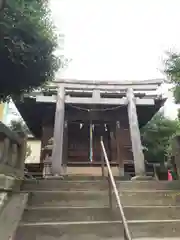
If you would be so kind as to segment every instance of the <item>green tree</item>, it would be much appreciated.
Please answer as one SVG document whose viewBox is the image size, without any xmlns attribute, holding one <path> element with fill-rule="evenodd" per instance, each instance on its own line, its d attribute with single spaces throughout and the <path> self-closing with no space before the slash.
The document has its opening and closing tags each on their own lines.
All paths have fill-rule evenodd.
<svg viewBox="0 0 180 240">
<path fill-rule="evenodd" d="M 29 135 L 31 134 L 27 126 L 23 121 L 24 120 L 12 120 L 10 124 L 10 126 L 11 130 L 21 134 L 21 133 L 25 135 Z"/>
<path fill-rule="evenodd" d="M 171 142 L 172 144 L 172 139 L 175 135 L 179 133 L 180 129 L 180 125 L 179 121 L 175 120 L 171 120 L 165 117 L 164 116 L 163 114 L 159 113 L 157 113 L 148 124 L 141 129 L 142 145 L 143 143 L 144 149 L 145 159 L 150 162 L 163 162 L 169 158 L 167 157 L 170 157 L 172 153 Z"/>
<path fill-rule="evenodd" d="M 167 75 L 170 81 L 174 85 L 173 92 L 175 100 L 176 103 L 180 103 L 180 54 L 174 53 L 169 53 L 168 56 L 168 58 L 165 65 L 165 72 Z"/>
<path fill-rule="evenodd" d="M 57 37 L 55 33 L 55 29 L 51 21 L 51 17 L 47 0 L 6 0 L 6 4 L 4 8 L 0 13 L 0 70 L 1 74 L 0 81 L 0 99 L 3 100 L 11 96 L 18 96 L 25 92 L 29 91 L 40 86 L 53 79 L 54 74 L 60 65 L 59 59 L 55 56 L 54 52 L 57 46 Z"/>
</svg>

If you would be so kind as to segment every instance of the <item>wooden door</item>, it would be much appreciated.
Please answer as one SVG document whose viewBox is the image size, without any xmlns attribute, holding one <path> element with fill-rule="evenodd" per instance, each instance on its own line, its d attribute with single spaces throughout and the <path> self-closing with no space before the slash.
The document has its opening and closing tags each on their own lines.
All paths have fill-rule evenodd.
<svg viewBox="0 0 180 240">
<path fill-rule="evenodd" d="M 76 123 L 70 123 L 68 129 L 68 162 L 88 162 L 89 160 L 89 124 L 85 123 L 84 124 Z"/>
</svg>

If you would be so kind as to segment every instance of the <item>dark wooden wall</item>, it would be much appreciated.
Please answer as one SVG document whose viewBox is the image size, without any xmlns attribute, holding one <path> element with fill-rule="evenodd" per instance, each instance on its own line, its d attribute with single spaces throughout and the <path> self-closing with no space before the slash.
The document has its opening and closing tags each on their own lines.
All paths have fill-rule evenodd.
<svg viewBox="0 0 180 240">
<path fill-rule="evenodd" d="M 113 122 L 113 112 L 106 112 L 101 115 L 101 121 L 96 114 L 92 117 L 96 119 L 91 122 L 94 124 L 93 133 L 93 162 L 101 162 L 101 154 L 100 137 L 103 136 L 103 139 L 108 156 L 110 161 L 115 162 L 122 164 L 124 162 L 131 161 L 132 163 L 133 158 L 129 128 L 127 113 L 123 111 L 123 114 L 119 116 L 120 120 L 119 128 L 117 128 L 117 123 L 115 118 Z M 83 118 L 82 122 L 82 126 L 80 128 L 80 121 L 77 120 L 73 122 L 66 120 L 68 125 L 67 130 L 64 135 L 67 135 L 67 143 L 63 150 L 67 162 L 90 162 L 89 158 L 90 144 L 90 134 L 89 127 L 90 121 Z M 48 140 L 53 136 L 53 123 L 46 124 L 43 125 L 42 132 L 42 148 L 48 144 Z M 41 153 L 41 160 L 42 162 L 44 157 Z M 78 114 L 77 116 L 74 111 L 74 118 L 77 118 Z M 81 117 L 87 115 L 82 113 Z M 106 119 L 102 120 L 102 115 Z M 67 112 L 65 118 L 67 120 Z M 72 113 L 70 110 L 69 114 Z M 104 126 L 106 122 L 106 127 Z"/>
<path fill-rule="evenodd" d="M 101 152 L 100 137 L 103 136 L 103 139 L 109 160 L 113 162 L 118 162 L 116 163 L 123 162 L 132 161 L 133 159 L 131 143 L 130 136 L 128 128 L 121 128 L 117 132 L 116 126 L 116 122 L 107 124 L 105 128 L 104 123 L 94 124 L 93 133 L 93 162 L 101 162 Z M 68 162 L 89 162 L 90 140 L 89 123 L 85 123 L 81 129 L 79 124 L 73 123 L 69 123 L 68 126 Z M 117 151 L 119 147 L 119 152 Z"/>
<path fill-rule="evenodd" d="M 68 162 L 87 162 L 89 158 L 89 125 L 85 123 L 81 128 L 79 123 L 69 123 L 68 126 Z"/>
</svg>

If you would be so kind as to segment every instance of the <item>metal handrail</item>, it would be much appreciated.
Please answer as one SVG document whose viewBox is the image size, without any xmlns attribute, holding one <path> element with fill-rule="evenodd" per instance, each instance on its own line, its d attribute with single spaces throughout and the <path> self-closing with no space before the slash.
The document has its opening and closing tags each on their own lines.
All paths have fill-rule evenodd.
<svg viewBox="0 0 180 240">
<path fill-rule="evenodd" d="M 113 176 L 109 161 L 107 155 L 105 148 L 104 143 L 102 139 L 102 137 L 100 143 L 101 141 L 102 153 L 103 151 L 105 161 L 107 166 L 109 179 L 110 179 L 114 192 L 118 206 L 121 215 L 122 221 L 124 228 L 125 239 L 129 240 L 133 240 L 132 239 L 128 226 L 127 222 L 121 202 L 117 188 L 114 177 Z"/>
</svg>

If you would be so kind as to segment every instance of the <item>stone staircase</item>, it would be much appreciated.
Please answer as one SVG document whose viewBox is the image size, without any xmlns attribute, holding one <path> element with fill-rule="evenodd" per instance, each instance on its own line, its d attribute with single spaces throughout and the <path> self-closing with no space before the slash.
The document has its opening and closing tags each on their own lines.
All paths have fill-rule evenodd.
<svg viewBox="0 0 180 240">
<path fill-rule="evenodd" d="M 108 185 L 108 181 L 100 178 L 86 177 L 68 177 L 64 180 L 53 179 L 49 180 L 40 180 L 37 182 L 30 180 L 25 182 L 22 188 L 22 192 L 29 192 L 29 197 L 28 204 L 25 210 L 15 236 L 15 240 L 71 240 L 88 240 L 117 239 L 124 239 L 123 234 L 123 227 L 119 211 L 116 207 L 115 197 L 113 200 L 113 209 L 109 209 Z M 116 180 L 117 185 L 121 193 L 121 198 L 124 208 L 124 210 L 133 239 L 138 238 L 153 238 L 180 237 L 180 190 L 180 182 L 176 181 L 170 182 L 161 182 L 151 181 L 147 182 L 129 181 L 120 181 Z"/>
</svg>

